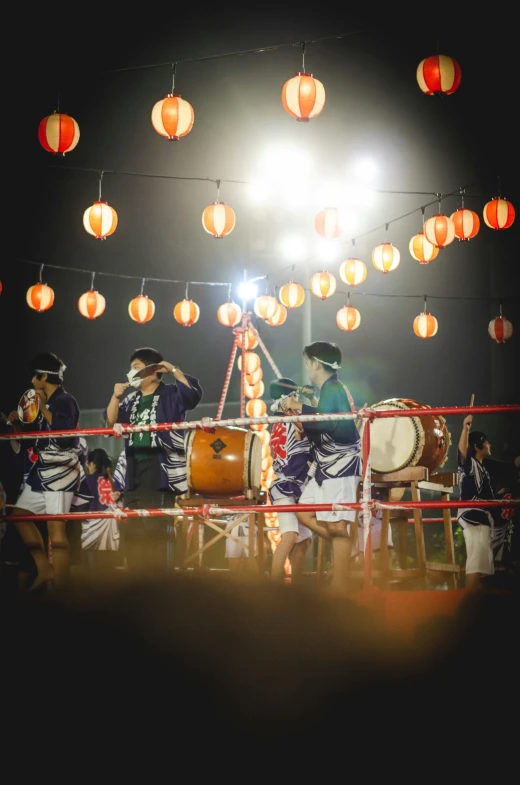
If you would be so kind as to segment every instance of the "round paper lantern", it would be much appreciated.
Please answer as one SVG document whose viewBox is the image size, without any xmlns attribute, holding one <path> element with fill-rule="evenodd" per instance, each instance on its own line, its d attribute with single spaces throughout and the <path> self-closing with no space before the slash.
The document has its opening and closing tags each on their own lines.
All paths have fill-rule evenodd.
<svg viewBox="0 0 520 785">
<path fill-rule="evenodd" d="M 54 300 L 54 292 L 52 288 L 43 283 L 39 283 L 29 288 L 26 295 L 26 301 L 30 308 L 39 312 L 42 312 L 52 307 Z"/>
<path fill-rule="evenodd" d="M 263 379 L 263 371 L 261 367 L 258 367 L 256 370 L 250 373 L 245 373 L 245 382 L 251 385 L 255 384 Z"/>
<path fill-rule="evenodd" d="M 192 128 L 194 120 L 194 114 L 193 107 L 178 94 L 169 94 L 155 104 L 152 110 L 151 119 L 152 124 L 156 132 L 167 139 L 176 141 L 190 132 Z"/>
<path fill-rule="evenodd" d="M 339 271 L 340 277 L 347 285 L 354 287 L 364 282 L 367 275 L 367 269 L 365 264 L 361 260 L 354 258 L 350 258 L 340 264 L 340 269 Z"/>
<path fill-rule="evenodd" d="M 289 79 L 284 85 L 282 91 L 282 100 L 283 106 L 286 111 L 300 122 L 307 122 L 312 118 L 320 114 L 325 103 L 325 90 L 321 82 L 308 73 L 298 72 L 294 77 Z"/>
<path fill-rule="evenodd" d="M 248 416 L 253 418 L 260 417 L 265 415 L 267 409 L 265 401 L 256 398 L 248 401 L 246 405 L 246 412 Z"/>
<path fill-rule="evenodd" d="M 216 201 L 204 209 L 202 216 L 202 222 L 204 229 L 216 239 L 221 239 L 232 231 L 235 225 L 235 214 L 232 208 L 225 203 Z"/>
<path fill-rule="evenodd" d="M 485 204 L 483 211 L 483 215 L 486 225 L 495 230 L 501 230 L 509 228 L 513 223 L 515 219 L 515 210 L 512 204 L 508 201 L 499 197 L 495 197 L 489 202 Z"/>
<path fill-rule="evenodd" d="M 292 281 L 282 286 L 278 295 L 280 301 L 286 308 L 291 309 L 298 307 L 304 302 L 305 296 L 305 291 L 301 285 Z"/>
<path fill-rule="evenodd" d="M 449 56 L 441 55 L 433 55 L 421 61 L 417 69 L 416 77 L 420 88 L 426 95 L 448 95 L 455 92 L 459 86 L 461 81 L 461 70 L 458 62 Z"/>
<path fill-rule="evenodd" d="M 258 346 L 258 340 L 252 329 L 249 327 L 246 332 L 242 333 L 243 332 L 237 332 L 237 343 L 240 349 L 244 343 L 244 348 L 246 351 L 254 349 Z"/>
<path fill-rule="evenodd" d="M 282 325 L 286 321 L 287 317 L 287 309 L 282 303 L 278 303 L 277 310 L 273 316 L 264 321 L 270 326 L 275 327 Z"/>
<path fill-rule="evenodd" d="M 185 327 L 191 326 L 198 321 L 200 314 L 200 310 L 198 305 L 190 299 L 185 298 L 175 305 L 173 313 L 175 320 L 180 324 Z"/>
<path fill-rule="evenodd" d="M 504 344 L 509 339 L 510 339 L 513 333 L 513 327 L 511 322 L 501 315 L 489 322 L 488 328 L 488 332 L 491 338 L 495 340 L 497 344 Z"/>
<path fill-rule="evenodd" d="M 262 448 L 266 447 L 269 447 L 270 443 L 270 433 L 268 430 L 260 433 L 259 436 L 262 447 Z"/>
<path fill-rule="evenodd" d="M 455 236 L 455 225 L 451 218 L 442 214 L 436 214 L 424 222 L 424 233 L 427 240 L 438 248 L 444 248 L 454 240 Z"/>
<path fill-rule="evenodd" d="M 40 143 L 45 150 L 54 154 L 60 154 L 64 155 L 72 150 L 77 146 L 80 135 L 79 127 L 77 123 L 73 118 L 66 114 L 54 112 L 56 113 L 46 117 L 40 122 L 38 130 L 38 138 Z"/>
<path fill-rule="evenodd" d="M 262 458 L 261 466 L 261 470 L 267 474 L 268 470 L 272 467 L 273 461 L 271 454 L 267 456 Z"/>
<path fill-rule="evenodd" d="M 279 304 L 277 300 L 272 295 L 263 295 L 256 298 L 254 302 L 254 313 L 260 318 L 266 320 L 274 316 L 278 308 Z"/>
<path fill-rule="evenodd" d="M 328 240 L 336 239 L 341 235 L 342 231 L 339 221 L 338 210 L 335 208 L 326 208 L 315 215 L 315 230 L 320 236 Z"/>
<path fill-rule="evenodd" d="M 475 237 L 479 230 L 480 226 L 480 221 L 478 215 L 473 211 L 463 208 L 456 210 L 450 217 L 454 224 L 456 237 L 461 241 L 467 241 Z"/>
<path fill-rule="evenodd" d="M 219 307 L 217 311 L 217 316 L 220 323 L 227 327 L 234 327 L 239 323 L 242 317 L 242 311 L 241 307 L 232 301 L 228 301 Z"/>
<path fill-rule="evenodd" d="M 361 316 L 358 310 L 351 306 L 343 306 L 337 313 L 336 319 L 337 325 L 341 330 L 348 331 L 352 331 L 358 328 L 361 320 Z"/>
<path fill-rule="evenodd" d="M 99 200 L 93 203 L 93 205 L 85 210 L 83 217 L 83 224 L 86 231 L 97 239 L 106 239 L 106 237 L 114 233 L 118 222 L 117 212 L 104 201 Z"/>
<path fill-rule="evenodd" d="M 400 261 L 400 251 L 389 242 L 385 242 L 373 249 L 372 256 L 372 262 L 377 269 L 385 274 L 396 269 L 399 265 Z"/>
<path fill-rule="evenodd" d="M 153 318 L 155 310 L 155 303 L 145 295 L 140 294 L 131 301 L 128 308 L 130 317 L 135 321 L 141 324 L 148 322 Z"/>
<path fill-rule="evenodd" d="M 311 292 L 323 300 L 324 300 L 333 295 L 336 290 L 336 279 L 332 274 L 326 271 L 320 271 L 312 276 L 310 283 Z"/>
<path fill-rule="evenodd" d="M 436 258 L 439 253 L 439 248 L 428 241 L 423 231 L 411 237 L 409 248 L 411 256 L 421 264 L 427 264 Z"/>
<path fill-rule="evenodd" d="M 247 397 L 252 399 L 257 398 L 261 398 L 264 394 L 265 390 L 265 386 L 262 380 L 252 385 L 245 383 L 244 386 L 244 395 Z"/>
<path fill-rule="evenodd" d="M 264 445 L 262 445 L 261 451 L 262 459 L 266 458 L 267 456 L 271 455 L 270 449 L 270 445 L 271 444 L 267 443 Z"/>
<path fill-rule="evenodd" d="M 244 374 L 251 374 L 256 371 L 260 368 L 260 357 L 255 352 L 249 351 L 244 352 Z M 242 354 L 240 354 L 238 358 L 238 368 L 241 372 L 242 368 Z"/>
<path fill-rule="evenodd" d="M 428 339 L 436 335 L 438 328 L 438 323 L 436 318 L 427 312 L 423 312 L 414 319 L 413 328 L 416 335 L 423 339 Z"/>
<path fill-rule="evenodd" d="M 95 290 L 91 289 L 81 296 L 78 301 L 78 309 L 81 315 L 88 319 L 94 320 L 104 313 L 106 304 L 105 298 Z"/>
<path fill-rule="evenodd" d="M 250 424 L 250 429 L 257 431 L 264 431 L 268 429 L 268 424 L 266 423 L 259 423 L 255 424 Z"/>
</svg>

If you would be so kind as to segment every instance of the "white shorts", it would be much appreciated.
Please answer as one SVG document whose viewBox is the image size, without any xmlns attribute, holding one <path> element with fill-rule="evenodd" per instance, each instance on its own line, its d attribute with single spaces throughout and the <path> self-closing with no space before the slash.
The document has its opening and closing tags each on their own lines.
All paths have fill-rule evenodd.
<svg viewBox="0 0 520 785">
<path fill-rule="evenodd" d="M 295 543 L 299 543 L 313 536 L 310 529 L 298 521 L 295 513 L 291 512 L 278 512 L 277 516 L 280 534 L 282 535 L 290 532 L 299 533 Z M 296 503 L 295 497 L 291 496 L 289 497 L 283 497 L 273 501 L 273 506 L 287 504 L 287 505 Z"/>
<path fill-rule="evenodd" d="M 466 548 L 466 574 L 480 573 L 484 575 L 494 575 L 494 567 L 493 552 L 491 546 L 491 527 L 483 525 L 468 525 L 463 528 L 463 532 Z"/>
<path fill-rule="evenodd" d="M 230 533 L 241 542 L 238 543 L 228 537 L 226 539 L 225 558 L 235 558 L 248 557 L 249 553 L 249 528 L 248 524 L 240 524 L 232 529 Z M 255 556 L 258 556 L 257 537 L 257 527 L 255 524 Z"/>
<path fill-rule="evenodd" d="M 372 515 L 371 522 L 371 546 L 372 552 L 380 550 L 381 538 L 382 520 L 378 517 Z M 362 516 L 360 515 L 358 523 L 358 546 L 360 551 L 364 552 L 364 529 L 362 521 Z M 390 524 L 388 530 L 388 547 L 393 547 L 392 530 Z"/>
<path fill-rule="evenodd" d="M 349 477 L 336 478 L 324 480 L 320 488 L 315 479 L 311 478 L 305 487 L 299 501 L 300 504 L 323 504 L 356 502 L 357 498 L 357 492 L 360 476 L 347 476 Z M 351 521 L 355 520 L 356 510 L 349 510 L 347 511 L 317 511 L 316 516 L 317 520 L 330 522 L 347 521 Z"/>
<path fill-rule="evenodd" d="M 17 500 L 16 506 L 34 514 L 46 514 L 48 515 L 69 513 L 74 495 L 74 492 L 64 491 L 35 491 L 27 484 L 25 484 L 20 495 Z"/>
</svg>

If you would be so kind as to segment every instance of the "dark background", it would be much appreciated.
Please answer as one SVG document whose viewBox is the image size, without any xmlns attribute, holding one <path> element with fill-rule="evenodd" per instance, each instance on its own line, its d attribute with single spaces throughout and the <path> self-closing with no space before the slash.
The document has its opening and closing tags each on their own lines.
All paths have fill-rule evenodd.
<svg viewBox="0 0 520 785">
<path fill-rule="evenodd" d="M 122 171 L 242 180 L 252 179 L 262 149 L 277 142 L 305 147 L 325 180 L 338 176 L 345 165 L 361 157 L 375 158 L 380 169 L 375 188 L 446 193 L 467 185 L 466 205 L 481 216 L 481 231 L 471 243 L 453 243 L 429 266 L 420 266 L 408 253 L 409 238 L 420 230 L 420 212 L 367 236 L 345 247 L 345 255 L 363 258 L 369 270 L 366 282 L 350 296 L 363 317 L 359 329 L 348 335 L 336 328 L 335 315 L 347 297 L 338 273 L 339 264 L 308 263 L 310 274 L 325 267 L 337 275 L 339 293 L 324 302 L 312 297 L 312 338 L 337 341 L 345 355 L 341 374 L 359 406 L 392 397 L 409 397 L 432 406 L 462 406 L 475 394 L 475 405 L 517 403 L 518 334 L 500 347 L 488 337 L 487 326 L 503 302 L 504 313 L 520 331 L 517 283 L 519 219 L 507 232 L 493 232 L 482 221 L 482 206 L 497 194 L 499 175 L 502 195 L 519 207 L 514 42 L 506 22 L 467 19 L 467 11 L 443 13 L 433 24 L 426 9 L 395 16 L 335 11 L 263 4 L 256 10 L 223 13 L 220 8 L 141 6 L 138 14 L 106 5 L 70 21 L 37 10 L 11 10 L 12 61 L 7 68 L 8 105 L 4 104 L 4 121 L 11 137 L 4 151 L 12 173 L 4 190 L 10 213 L 1 265 L 0 329 L 3 371 L 0 410 L 9 413 L 30 383 L 24 363 L 39 351 L 55 351 L 67 364 L 66 385 L 84 410 L 105 407 L 115 382 L 124 380 L 130 353 L 143 344 L 159 348 L 165 358 L 201 379 L 207 403 L 219 401 L 233 334 L 217 322 L 216 309 L 228 297 L 225 287 L 190 286 L 190 295 L 202 309 L 199 322 L 187 330 L 173 320 L 172 308 L 184 295 L 184 284 L 147 284 L 146 291 L 157 307 L 153 321 L 139 326 L 128 318 L 127 303 L 139 293 L 140 282 L 98 277 L 95 286 L 107 299 L 106 313 L 97 321 L 86 321 L 77 310 L 77 298 L 90 287 L 90 275 L 47 269 L 43 278 L 55 291 L 55 307 L 41 315 L 28 309 L 24 293 L 38 278 L 38 267 L 22 260 L 131 275 L 239 283 L 245 268 L 250 276 L 268 274 L 270 290 L 290 279 L 289 263 L 275 251 L 279 236 L 298 230 L 313 238 L 313 221 L 272 206 L 257 207 L 243 185 L 224 184 L 220 196 L 235 208 L 237 223 L 233 233 L 218 243 L 201 228 L 201 210 L 217 197 L 212 183 L 125 176 Z M 307 45 L 307 69 L 324 83 L 327 98 L 322 115 L 307 124 L 298 123 L 281 108 L 281 86 L 301 67 L 298 47 L 178 65 L 175 88 L 196 110 L 192 133 L 173 144 L 156 134 L 149 119 L 152 106 L 171 89 L 170 66 L 109 73 L 105 71 L 311 39 L 353 31 L 353 37 Z M 296 309 L 278 330 L 260 323 L 259 330 L 283 374 L 301 378 L 302 309 Z M 462 85 L 452 97 L 427 97 L 419 90 L 415 74 L 419 61 L 439 51 L 457 59 L 462 69 Z M 45 152 L 36 138 L 39 121 L 55 109 L 59 91 L 60 109 L 76 118 L 82 134 L 77 148 L 63 158 Z M 103 178 L 103 197 L 118 211 L 119 223 L 116 233 L 101 243 L 85 233 L 82 213 L 98 196 L 98 174 L 71 167 L 116 170 Z M 363 213 L 355 234 L 366 232 L 430 201 L 426 196 L 379 195 L 375 206 Z M 510 458 L 520 453 L 518 415 L 479 417 L 475 427 L 488 429 L 496 457 Z M 375 270 L 370 259 L 372 248 L 387 238 L 402 251 L 400 268 L 385 277 Z M 436 338 L 423 342 L 413 334 L 412 321 L 423 308 L 423 294 L 440 325 Z M 235 372 L 227 400 L 238 401 L 240 380 Z M 443 211 L 451 214 L 461 203 L 457 195 L 443 201 Z M 462 418 L 447 418 L 455 442 Z M 297 264 L 294 277 L 308 288 L 308 277 Z M 263 360 L 264 380 L 272 376 Z"/>
</svg>

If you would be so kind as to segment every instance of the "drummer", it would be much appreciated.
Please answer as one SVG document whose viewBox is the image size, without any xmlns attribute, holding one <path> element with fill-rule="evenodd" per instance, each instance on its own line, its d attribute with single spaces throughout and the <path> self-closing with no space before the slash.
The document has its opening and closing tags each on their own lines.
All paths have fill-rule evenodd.
<svg viewBox="0 0 520 785">
<path fill-rule="evenodd" d="M 176 366 L 166 361 L 156 349 L 146 347 L 135 350 L 131 356 L 127 382 L 115 384 L 113 394 L 105 413 L 106 425 L 111 428 L 117 422 L 134 426 L 184 421 L 187 411 L 195 408 L 202 399 L 202 389 L 197 378 L 185 374 Z M 173 508 L 177 496 L 187 492 L 186 456 L 183 431 L 133 432 L 125 442 L 126 464 L 124 492 L 125 507 L 132 509 Z M 168 529 L 172 521 L 165 516 L 131 518 L 121 527 L 124 543 L 128 573 L 150 572 L 168 567 Z M 166 384 L 161 380 L 164 373 L 173 374 L 175 384 Z"/>
<path fill-rule="evenodd" d="M 31 466 L 12 514 L 16 516 L 31 514 L 48 514 L 47 533 L 52 543 L 53 565 L 49 564 L 41 528 L 34 522 L 12 522 L 32 557 L 26 568 L 19 571 L 20 591 L 34 590 L 53 580 L 56 586 L 63 585 L 69 574 L 69 552 L 65 521 L 52 520 L 52 514 L 69 513 L 75 493 L 84 474 L 81 462 L 81 450 L 78 437 L 61 438 L 37 438 L 31 454 Z M 53 352 L 39 354 L 29 365 L 38 408 L 38 416 L 29 426 L 31 430 L 46 431 L 77 429 L 80 411 L 75 398 L 63 388 L 65 365 Z M 16 429 L 22 429 L 19 412 L 14 411 L 8 416 Z"/>
</svg>

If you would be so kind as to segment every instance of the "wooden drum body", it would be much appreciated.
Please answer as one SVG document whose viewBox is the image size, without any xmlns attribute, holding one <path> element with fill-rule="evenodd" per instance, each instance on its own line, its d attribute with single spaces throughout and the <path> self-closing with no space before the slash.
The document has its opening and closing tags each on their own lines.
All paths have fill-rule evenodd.
<svg viewBox="0 0 520 785">
<path fill-rule="evenodd" d="M 216 426 L 214 434 L 201 430 L 189 431 L 186 438 L 187 478 L 188 487 L 191 493 L 209 497 L 217 496 L 248 495 L 248 491 L 261 488 L 261 473 L 262 453 L 261 442 L 257 433 L 241 428 Z"/>
<path fill-rule="evenodd" d="M 424 466 L 431 472 L 443 466 L 447 459 L 451 439 L 443 417 L 430 415 L 408 417 L 394 417 L 375 419 L 371 424 L 371 469 L 377 473 L 387 473 L 401 470 L 407 467 Z M 382 401 L 372 406 L 374 410 L 388 410 L 423 409 L 427 412 L 430 407 L 411 399 L 394 398 Z"/>
</svg>

